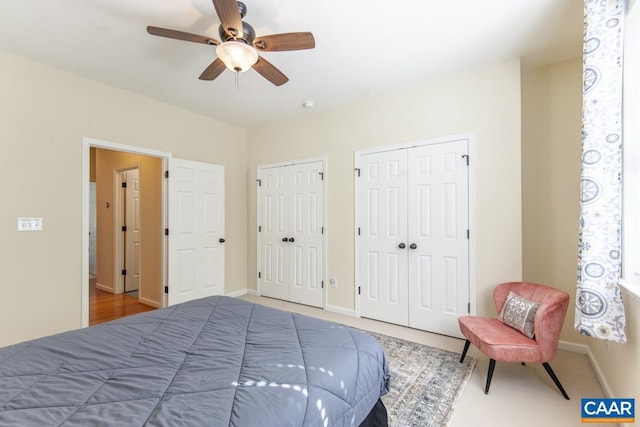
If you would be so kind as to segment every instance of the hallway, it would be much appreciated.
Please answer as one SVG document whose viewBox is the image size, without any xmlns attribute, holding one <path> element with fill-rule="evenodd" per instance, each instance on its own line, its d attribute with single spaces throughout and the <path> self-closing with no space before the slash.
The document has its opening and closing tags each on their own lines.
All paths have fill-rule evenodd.
<svg viewBox="0 0 640 427">
<path fill-rule="evenodd" d="M 113 294 L 96 288 L 95 284 L 96 282 L 95 278 L 91 278 L 89 282 L 89 325 L 91 326 L 124 317 L 149 311 L 156 310 L 151 306 L 139 303 L 137 298 L 126 294 Z"/>
</svg>

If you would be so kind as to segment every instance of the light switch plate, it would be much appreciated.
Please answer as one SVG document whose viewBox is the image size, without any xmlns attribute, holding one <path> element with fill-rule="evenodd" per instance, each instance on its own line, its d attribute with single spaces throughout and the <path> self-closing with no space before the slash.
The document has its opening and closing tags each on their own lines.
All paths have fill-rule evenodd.
<svg viewBox="0 0 640 427">
<path fill-rule="evenodd" d="M 41 231 L 43 228 L 43 222 L 42 218 L 26 218 L 22 217 L 17 219 L 17 231 Z"/>
</svg>

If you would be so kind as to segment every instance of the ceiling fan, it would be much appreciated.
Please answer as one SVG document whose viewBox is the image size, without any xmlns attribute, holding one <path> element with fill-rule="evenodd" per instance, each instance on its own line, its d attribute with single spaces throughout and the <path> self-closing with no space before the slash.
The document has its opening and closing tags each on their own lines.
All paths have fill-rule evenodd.
<svg viewBox="0 0 640 427">
<path fill-rule="evenodd" d="M 253 27 L 241 19 L 246 15 L 247 7 L 243 2 L 232 0 L 213 0 L 213 4 L 221 23 L 219 27 L 219 34 L 222 41 L 209 37 L 170 29 L 148 26 L 147 31 L 152 35 L 193 42 L 216 46 L 216 53 L 218 57 L 205 69 L 198 78 L 202 80 L 215 80 L 227 67 L 238 74 L 252 68 L 265 78 L 278 87 L 290 80 L 281 71 L 261 56 L 257 52 L 288 51 L 315 48 L 315 41 L 312 32 L 297 32 L 276 34 L 256 37 Z"/>
</svg>

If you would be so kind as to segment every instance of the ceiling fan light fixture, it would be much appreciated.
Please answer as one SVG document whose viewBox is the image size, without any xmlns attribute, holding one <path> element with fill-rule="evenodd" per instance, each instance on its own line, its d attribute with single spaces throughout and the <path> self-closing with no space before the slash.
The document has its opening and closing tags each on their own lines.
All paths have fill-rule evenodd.
<svg viewBox="0 0 640 427">
<path fill-rule="evenodd" d="M 216 53 L 219 59 L 222 60 L 226 67 L 235 72 L 244 72 L 250 69 L 258 60 L 258 54 L 255 48 L 243 42 L 237 41 L 227 41 L 218 45 L 216 49 Z"/>
</svg>

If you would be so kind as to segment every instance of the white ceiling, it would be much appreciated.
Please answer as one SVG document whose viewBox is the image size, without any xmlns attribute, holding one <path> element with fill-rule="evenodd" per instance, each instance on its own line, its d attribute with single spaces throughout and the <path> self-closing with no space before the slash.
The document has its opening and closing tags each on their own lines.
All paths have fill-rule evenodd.
<svg viewBox="0 0 640 427">
<path fill-rule="evenodd" d="M 317 40 L 314 50 L 263 53 L 264 57 L 287 75 L 291 81 L 278 88 L 252 70 L 240 75 L 240 88 L 236 91 L 233 73 L 227 70 L 215 81 L 199 81 L 198 76 L 215 58 L 215 47 L 152 36 L 146 32 L 147 24 L 219 38 L 217 30 L 219 23 L 211 0 L 2 0 L 0 6 L 0 49 L 76 74 L 144 95 L 213 118 L 247 128 L 302 114 L 311 114 L 443 73 L 515 57 L 523 57 L 530 63 L 542 64 L 577 57 L 581 51 L 583 4 L 581 0 L 423 0 L 392 1 L 372 0 L 243 0 L 249 9 L 244 19 L 254 27 L 258 36 L 284 32 L 311 31 Z M 303 110 L 302 103 L 307 100 L 316 101 L 313 110 Z"/>
</svg>

